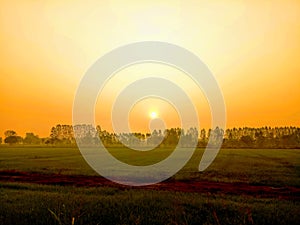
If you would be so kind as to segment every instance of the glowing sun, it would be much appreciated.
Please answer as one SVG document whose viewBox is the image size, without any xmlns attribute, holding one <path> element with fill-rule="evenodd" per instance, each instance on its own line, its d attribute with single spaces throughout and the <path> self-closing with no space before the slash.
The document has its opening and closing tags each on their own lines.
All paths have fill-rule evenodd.
<svg viewBox="0 0 300 225">
<path fill-rule="evenodd" d="M 157 116 L 157 112 L 152 111 L 150 114 L 150 117 L 153 119 L 157 118 L 158 114 Z"/>
</svg>

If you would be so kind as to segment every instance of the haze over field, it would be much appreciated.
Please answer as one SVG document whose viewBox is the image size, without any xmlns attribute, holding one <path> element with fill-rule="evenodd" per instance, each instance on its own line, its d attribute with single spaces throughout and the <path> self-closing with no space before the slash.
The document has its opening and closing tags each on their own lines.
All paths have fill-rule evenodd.
<svg viewBox="0 0 300 225">
<path fill-rule="evenodd" d="M 72 104 L 76 89 L 84 73 L 99 57 L 117 47 L 133 42 L 149 40 L 165 41 L 184 47 L 199 56 L 205 62 L 216 77 L 223 92 L 227 109 L 227 127 L 249 126 L 253 127 L 270 126 L 300 126 L 300 91 L 299 87 L 300 81 L 300 2 L 291 0 L 266 2 L 252 1 L 245 2 L 211 1 L 166 1 L 162 2 L 118 1 L 93 1 L 88 4 L 84 1 L 0 1 L 0 100 L 1 104 L 0 119 L 0 137 L 7 129 L 15 129 L 20 136 L 29 131 L 45 136 L 49 136 L 49 128 L 55 124 L 72 124 Z M 208 104 L 198 88 L 178 70 L 161 65 L 144 64 L 136 65 L 119 72 L 105 87 L 96 107 L 97 123 L 110 130 L 110 106 L 114 98 L 123 85 L 143 76 L 156 75 L 162 76 L 180 83 L 194 101 L 199 113 L 201 125 L 207 128 L 210 124 L 210 114 Z M 149 99 L 138 104 L 132 110 L 129 119 L 132 129 L 145 131 L 151 118 L 158 117 L 166 120 L 168 127 L 178 127 L 178 116 L 170 105 L 156 99 Z"/>
</svg>

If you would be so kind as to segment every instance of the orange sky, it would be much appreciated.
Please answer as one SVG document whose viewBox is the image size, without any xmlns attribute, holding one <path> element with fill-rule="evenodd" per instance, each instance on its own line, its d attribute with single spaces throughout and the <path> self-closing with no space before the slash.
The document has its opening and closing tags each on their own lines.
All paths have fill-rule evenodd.
<svg viewBox="0 0 300 225">
<path fill-rule="evenodd" d="M 224 95 L 227 111 L 227 127 L 240 126 L 282 126 L 291 125 L 300 126 L 300 1 L 295 1 L 221 1 L 125 1 L 94 1 L 25 1 L 6 1 L 0 3 L 0 125 L 0 138 L 6 129 L 14 129 L 22 137 L 27 130 L 48 137 L 51 126 L 58 124 L 72 124 L 72 107 L 74 95 L 81 78 L 94 61 L 102 55 L 119 46 L 138 41 L 151 40 L 165 41 L 184 47 L 199 56 L 208 66 L 218 81 Z M 171 68 L 163 68 L 153 65 L 140 65 L 118 73 L 114 81 L 103 92 L 103 98 L 99 105 L 105 102 L 111 102 L 114 94 L 120 87 L 123 74 L 130 73 L 136 76 L 153 73 L 165 76 L 176 73 L 178 77 L 177 81 L 188 89 L 188 93 L 195 101 L 202 126 L 209 126 L 210 120 L 208 105 L 199 91 L 177 71 Z M 150 103 L 144 102 L 132 109 L 130 116 L 130 122 L 133 129 L 144 129 L 148 124 L 150 111 L 156 110 L 159 117 L 166 120 L 169 126 L 177 125 L 178 116 L 168 104 L 163 105 L 154 100 Z M 107 130 L 110 126 L 108 108 L 98 112 L 97 121 Z"/>
</svg>

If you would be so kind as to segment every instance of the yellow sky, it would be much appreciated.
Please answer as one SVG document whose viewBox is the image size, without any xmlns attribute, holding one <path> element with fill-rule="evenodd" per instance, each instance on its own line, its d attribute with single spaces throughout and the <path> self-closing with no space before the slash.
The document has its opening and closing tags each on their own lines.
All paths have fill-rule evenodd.
<svg viewBox="0 0 300 225">
<path fill-rule="evenodd" d="M 48 136 L 51 126 L 58 124 L 72 124 L 72 105 L 75 92 L 81 78 L 94 61 L 104 54 L 119 46 L 138 41 L 152 40 L 165 41 L 184 47 L 199 56 L 202 61 L 206 63 L 218 81 L 224 95 L 227 111 L 227 126 L 271 126 L 300 125 L 300 7 L 300 1 L 228 1 L 93 1 L 0 1 L 0 135 L 1 137 L 6 129 L 13 129 L 23 136 L 26 131 L 31 131 L 43 136 Z M 154 110 L 172 126 L 177 124 L 178 116 L 170 105 L 160 103 L 156 100 L 150 100 L 151 104 L 139 103 L 131 110 L 130 121 L 134 129 L 143 129 L 148 123 L 150 110 Z M 188 81 L 182 83 L 184 74 L 174 71 L 179 77 L 179 82 L 188 88 L 188 92 L 196 102 L 202 126 L 209 126 L 210 119 L 208 106 L 200 92 Z M 144 73 L 152 73 L 169 76 L 173 69 L 160 68 L 156 66 L 140 65 L 119 73 L 119 80 L 124 73 L 133 73 L 139 76 Z M 103 93 L 103 101 L 109 102 L 121 83 L 116 78 Z M 98 112 L 98 120 L 106 129 L 110 127 L 107 109 Z M 146 109 L 141 113 L 140 109 Z"/>
</svg>

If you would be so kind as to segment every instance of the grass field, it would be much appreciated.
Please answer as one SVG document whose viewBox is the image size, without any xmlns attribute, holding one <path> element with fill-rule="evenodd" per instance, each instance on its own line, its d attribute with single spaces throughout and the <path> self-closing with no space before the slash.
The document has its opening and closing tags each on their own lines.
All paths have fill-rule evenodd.
<svg viewBox="0 0 300 225">
<path fill-rule="evenodd" d="M 203 172 L 198 172 L 198 166 L 203 153 L 203 149 L 197 149 L 194 155 L 184 168 L 173 177 L 181 180 L 198 179 L 212 181 L 237 182 L 244 182 L 252 184 L 258 184 L 278 186 L 295 186 L 300 187 L 300 150 L 264 149 L 221 149 L 219 154 L 209 168 Z M 77 148 L 71 148 L 21 147 L 2 147 L 0 150 L 0 170 L 14 170 L 45 173 L 52 173 L 84 175 L 98 175 L 89 166 L 85 161 Z M 111 148 L 110 152 L 119 159 L 128 163 L 135 164 L 149 164 L 165 157 L 170 154 L 171 149 L 157 149 L 146 156 L 148 157 L 139 157 L 136 155 L 144 154 L 136 151 L 129 152 L 121 148 Z"/>
<path fill-rule="evenodd" d="M 300 210 L 299 197 L 284 199 L 275 196 L 271 197 L 227 194 L 221 192 L 215 193 L 209 191 L 202 193 L 190 193 L 166 190 L 127 189 L 123 187 L 83 187 L 48 185 L 10 182 L 6 181 L 0 182 L 0 224 L 139 224 L 296 224 L 300 219 L 299 214 Z M 213 164 L 202 173 L 197 170 L 203 151 L 198 148 L 192 158 L 183 169 L 173 176 L 172 180 L 184 182 L 193 180 L 202 181 L 232 183 L 233 187 L 240 184 L 258 185 L 265 185 L 273 188 L 300 187 L 300 150 L 244 149 L 222 149 Z M 85 162 L 77 148 L 16 147 L 2 147 L 0 149 L 0 171 L 12 170 L 43 174 L 52 174 L 98 176 Z M 148 164 L 166 157 L 170 154 L 170 149 L 157 149 L 148 153 L 146 158 L 136 152 L 130 152 L 120 148 L 109 149 L 118 159 L 133 164 L 141 165 Z"/>
</svg>

